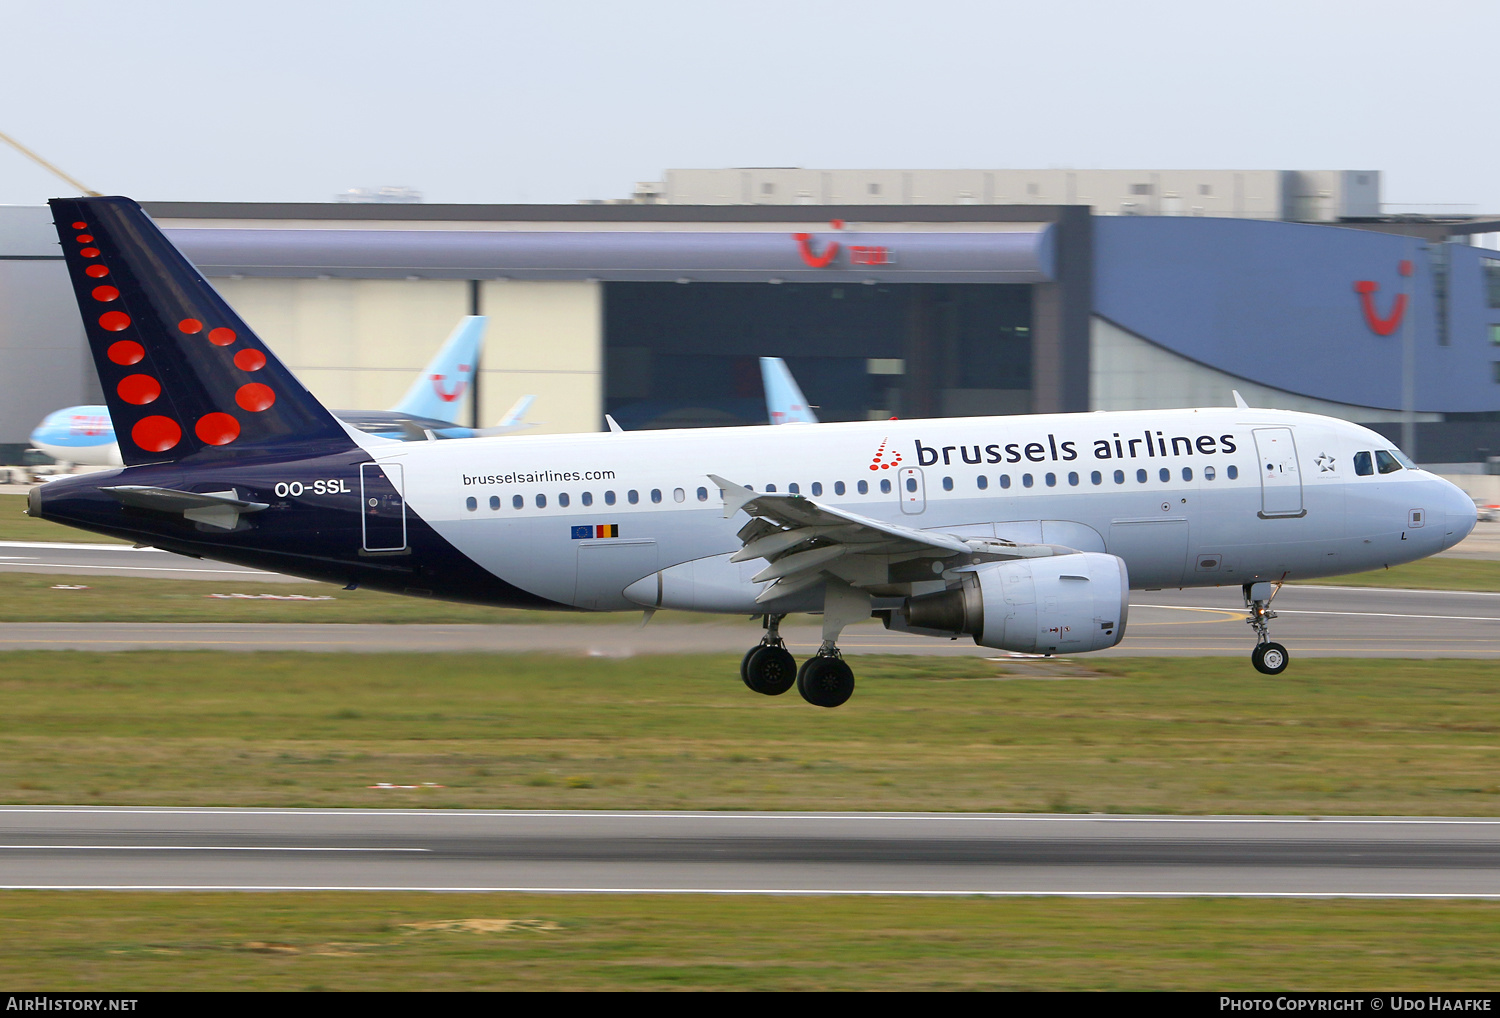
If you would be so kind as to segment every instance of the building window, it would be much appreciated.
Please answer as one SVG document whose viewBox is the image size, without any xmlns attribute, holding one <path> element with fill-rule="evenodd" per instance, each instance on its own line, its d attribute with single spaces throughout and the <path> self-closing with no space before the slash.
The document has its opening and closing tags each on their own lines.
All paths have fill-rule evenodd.
<svg viewBox="0 0 1500 1018">
<path fill-rule="evenodd" d="M 988 486 L 988 479 L 986 475 L 980 475 L 977 479 L 977 485 L 980 490 L 986 490 Z"/>
<path fill-rule="evenodd" d="M 1500 383 L 1500 361 L 1492 362 L 1492 380 L 1497 383 Z"/>
<path fill-rule="evenodd" d="M 1484 259 L 1484 269 L 1488 308 L 1500 308 L 1500 260 L 1494 259 Z"/>
<path fill-rule="evenodd" d="M 471 496 L 466 499 L 466 508 L 470 511 L 476 511 L 478 507 L 478 503 L 476 498 Z"/>
<path fill-rule="evenodd" d="M 491 496 L 489 500 L 489 508 L 493 511 L 499 510 L 501 507 L 501 498 L 497 495 L 495 496 Z"/>
<path fill-rule="evenodd" d="M 761 188 L 761 193 L 764 195 L 773 195 L 775 192 L 775 185 L 772 183 L 766 182 L 768 183 L 762 183 Z"/>
<path fill-rule="evenodd" d="M 1141 196 L 1152 194 L 1152 184 L 1146 183 L 1144 184 L 1132 184 L 1130 194 Z"/>
<path fill-rule="evenodd" d="M 1027 194 L 1032 196 L 1039 195 L 1039 185 L 1036 183 L 1027 183 Z"/>
<path fill-rule="evenodd" d="M 1500 324 L 1493 324 L 1489 326 L 1489 340 L 1492 345 L 1500 346 Z"/>
<path fill-rule="evenodd" d="M 881 185 L 878 183 L 869 183 L 867 186 L 867 194 L 874 196 L 879 196 L 881 193 Z"/>
<path fill-rule="evenodd" d="M 1198 184 L 1198 194 L 1202 196 L 1212 196 L 1212 186 L 1208 184 Z"/>
</svg>

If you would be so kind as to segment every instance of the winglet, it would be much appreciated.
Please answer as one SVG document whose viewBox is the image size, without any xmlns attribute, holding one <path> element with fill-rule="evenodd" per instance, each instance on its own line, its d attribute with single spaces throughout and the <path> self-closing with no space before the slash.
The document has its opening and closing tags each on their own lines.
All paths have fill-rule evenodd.
<svg viewBox="0 0 1500 1018">
<path fill-rule="evenodd" d="M 713 474 L 709 474 L 708 477 L 724 491 L 724 509 L 723 518 L 728 519 L 751 502 L 757 497 L 757 493 L 750 489 Z"/>
<path fill-rule="evenodd" d="M 1248 404 L 1241 395 L 1238 390 L 1232 390 L 1232 394 L 1237 408 L 1244 409 L 1250 409 Z"/>
<path fill-rule="evenodd" d="M 608 426 L 609 432 L 623 432 L 624 430 L 612 416 L 608 414 L 605 414 L 605 420 Z"/>
</svg>

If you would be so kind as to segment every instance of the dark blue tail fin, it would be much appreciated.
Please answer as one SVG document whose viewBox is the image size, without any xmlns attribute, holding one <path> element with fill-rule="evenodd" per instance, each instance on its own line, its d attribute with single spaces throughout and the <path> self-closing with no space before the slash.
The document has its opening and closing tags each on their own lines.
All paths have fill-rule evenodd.
<svg viewBox="0 0 1500 1018">
<path fill-rule="evenodd" d="M 267 447 L 294 444 L 322 446 L 331 451 L 354 447 L 343 427 L 276 358 L 132 200 L 120 197 L 54 199 L 50 203 L 70 276 L 125 464 L 167 462 L 202 453 L 218 456 L 271 452 Z"/>
</svg>

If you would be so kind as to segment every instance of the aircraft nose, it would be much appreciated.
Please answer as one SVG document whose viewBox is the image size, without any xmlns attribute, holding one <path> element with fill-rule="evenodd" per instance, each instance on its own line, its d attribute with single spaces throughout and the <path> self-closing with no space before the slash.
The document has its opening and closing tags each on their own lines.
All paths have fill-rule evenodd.
<svg viewBox="0 0 1500 1018">
<path fill-rule="evenodd" d="M 1477 507 L 1472 498 L 1462 489 L 1447 481 L 1441 481 L 1445 489 L 1442 494 L 1441 501 L 1445 523 L 1443 542 L 1444 549 L 1455 546 L 1469 536 L 1477 522 Z"/>
</svg>

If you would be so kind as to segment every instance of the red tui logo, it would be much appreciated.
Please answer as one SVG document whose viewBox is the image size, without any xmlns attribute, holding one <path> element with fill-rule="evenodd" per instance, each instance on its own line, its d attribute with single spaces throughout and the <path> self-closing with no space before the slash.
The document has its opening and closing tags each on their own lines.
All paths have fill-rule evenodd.
<svg viewBox="0 0 1500 1018">
<path fill-rule="evenodd" d="M 829 242 L 823 253 L 819 254 L 815 251 L 812 245 L 813 239 L 811 234 L 805 233 L 797 233 L 792 235 L 793 239 L 797 242 L 799 252 L 805 264 L 812 268 L 825 268 L 832 264 L 840 249 L 841 245 L 837 241 Z M 832 220 L 829 225 L 836 230 L 841 230 L 844 224 L 842 220 Z"/>
<path fill-rule="evenodd" d="M 461 398 L 466 389 L 466 382 L 462 380 L 455 382 L 453 389 L 446 392 L 442 385 L 447 376 L 440 374 L 433 374 L 431 379 L 435 393 L 443 402 L 454 402 Z M 468 365 L 461 364 L 457 366 L 460 372 L 467 373 L 469 369 Z"/>
<path fill-rule="evenodd" d="M 1376 335 L 1383 336 L 1391 335 L 1399 326 L 1407 307 L 1408 295 L 1403 293 L 1395 296 L 1389 316 L 1383 317 L 1378 314 L 1375 303 L 1374 295 L 1379 289 L 1379 285 L 1376 281 L 1362 280 L 1354 283 L 1354 290 L 1360 297 L 1362 311 L 1367 324 Z M 1413 274 L 1413 263 L 1409 260 L 1402 260 L 1398 267 L 1401 275 L 1408 277 Z"/>
</svg>

